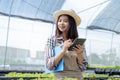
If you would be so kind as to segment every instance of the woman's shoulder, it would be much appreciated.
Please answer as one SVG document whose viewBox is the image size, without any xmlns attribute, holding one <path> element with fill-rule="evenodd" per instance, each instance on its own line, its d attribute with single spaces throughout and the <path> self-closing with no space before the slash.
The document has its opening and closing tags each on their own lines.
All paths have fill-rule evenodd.
<svg viewBox="0 0 120 80">
<path fill-rule="evenodd" d="M 57 38 L 53 35 L 51 36 L 49 36 L 48 39 L 53 40 Z"/>
<path fill-rule="evenodd" d="M 56 37 L 54 36 L 49 36 L 47 42 L 54 43 L 56 42 Z"/>
<path fill-rule="evenodd" d="M 55 36 L 49 36 L 47 41 L 47 45 L 54 47 L 56 43 L 55 44 L 56 40 Z"/>
</svg>

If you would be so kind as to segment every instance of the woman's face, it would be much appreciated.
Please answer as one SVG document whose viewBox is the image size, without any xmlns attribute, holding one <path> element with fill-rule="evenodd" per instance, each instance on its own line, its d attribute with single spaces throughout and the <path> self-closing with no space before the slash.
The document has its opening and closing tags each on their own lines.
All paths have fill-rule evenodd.
<svg viewBox="0 0 120 80">
<path fill-rule="evenodd" d="M 70 25 L 69 24 L 68 16 L 64 15 L 61 15 L 58 20 L 57 26 L 58 24 L 58 29 L 62 32 L 67 32 L 69 28 Z"/>
</svg>

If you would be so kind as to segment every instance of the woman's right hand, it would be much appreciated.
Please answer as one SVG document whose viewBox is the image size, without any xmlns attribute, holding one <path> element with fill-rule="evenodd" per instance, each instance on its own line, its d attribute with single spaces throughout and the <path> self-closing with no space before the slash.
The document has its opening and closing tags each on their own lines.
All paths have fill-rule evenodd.
<svg viewBox="0 0 120 80">
<path fill-rule="evenodd" d="M 70 46 L 71 46 L 72 42 L 72 41 L 73 40 L 69 39 L 65 41 L 62 47 L 63 50 L 67 51 Z"/>
</svg>

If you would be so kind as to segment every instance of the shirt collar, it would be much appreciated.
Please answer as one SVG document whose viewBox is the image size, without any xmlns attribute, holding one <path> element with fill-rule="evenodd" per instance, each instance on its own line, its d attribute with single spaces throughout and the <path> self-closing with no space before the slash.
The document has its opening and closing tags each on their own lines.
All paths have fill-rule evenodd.
<svg viewBox="0 0 120 80">
<path fill-rule="evenodd" d="M 58 37 L 55 39 L 60 40 L 64 41 L 63 36 Z"/>
</svg>

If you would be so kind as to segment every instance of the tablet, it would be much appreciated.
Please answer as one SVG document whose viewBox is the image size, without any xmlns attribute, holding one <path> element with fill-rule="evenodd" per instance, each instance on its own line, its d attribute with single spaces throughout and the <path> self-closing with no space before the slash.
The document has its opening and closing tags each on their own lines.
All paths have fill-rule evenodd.
<svg viewBox="0 0 120 80">
<path fill-rule="evenodd" d="M 70 52 L 74 46 L 75 47 L 77 44 L 83 45 L 86 40 L 87 39 L 81 38 L 76 38 L 73 42 L 73 43 L 68 49 Z"/>
</svg>

